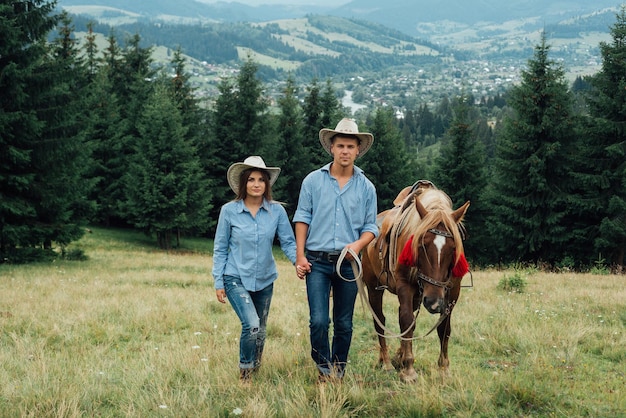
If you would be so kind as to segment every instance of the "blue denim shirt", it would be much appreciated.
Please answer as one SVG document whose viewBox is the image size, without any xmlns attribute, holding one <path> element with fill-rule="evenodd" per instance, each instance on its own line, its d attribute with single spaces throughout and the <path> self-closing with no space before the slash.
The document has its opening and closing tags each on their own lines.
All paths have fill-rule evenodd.
<svg viewBox="0 0 626 418">
<path fill-rule="evenodd" d="M 302 222 L 309 225 L 305 249 L 313 251 L 341 251 L 346 245 L 355 241 L 365 232 L 370 232 L 377 236 L 379 232 L 376 224 L 377 208 L 377 200 L 375 187 L 360 168 L 354 166 L 354 174 L 345 186 L 340 190 L 337 180 L 330 175 L 331 162 L 325 166 L 310 173 L 303 181 L 299 197 L 298 206 L 292 222 Z"/>
<path fill-rule="evenodd" d="M 214 278 L 216 290 L 224 288 L 223 276 L 234 276 L 240 278 L 244 287 L 250 291 L 260 291 L 275 281 L 278 275 L 274 258 L 272 252 L 273 240 L 277 235 L 282 250 L 292 263 L 296 261 L 296 246 L 293 230 L 284 207 L 279 202 L 268 202 L 265 198 L 262 205 L 254 218 L 241 199 L 224 204 L 221 208 L 214 240 L 213 267 L 212 273 Z"/>
</svg>

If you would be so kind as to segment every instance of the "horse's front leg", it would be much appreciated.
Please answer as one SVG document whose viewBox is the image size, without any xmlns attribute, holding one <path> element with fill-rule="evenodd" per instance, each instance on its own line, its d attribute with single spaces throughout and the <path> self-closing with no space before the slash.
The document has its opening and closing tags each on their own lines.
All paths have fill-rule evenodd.
<svg viewBox="0 0 626 418">
<path fill-rule="evenodd" d="M 448 314 L 444 321 L 437 327 L 437 332 L 439 337 L 440 345 L 440 352 L 438 360 L 438 365 L 442 372 L 447 372 L 449 367 L 448 348 L 448 344 L 451 331 L 450 325 L 451 319 L 450 315 Z"/>
<path fill-rule="evenodd" d="M 398 362 L 400 369 L 400 377 L 403 382 L 414 382 L 418 377 L 413 365 L 414 361 L 414 357 L 412 349 L 412 340 L 415 327 L 413 312 L 414 308 L 413 300 L 418 288 L 404 280 L 398 279 L 397 292 L 399 303 L 399 324 L 402 335 L 400 348 L 397 354 Z"/>
<path fill-rule="evenodd" d="M 446 318 L 437 328 L 440 344 L 440 353 L 438 361 L 438 366 L 443 372 L 447 372 L 449 367 L 448 344 L 451 333 L 451 317 L 453 309 L 458 299 L 460 292 L 460 277 L 458 281 L 452 288 L 447 298 L 448 302 L 446 309 Z M 454 280 L 458 278 L 453 278 Z"/>
</svg>

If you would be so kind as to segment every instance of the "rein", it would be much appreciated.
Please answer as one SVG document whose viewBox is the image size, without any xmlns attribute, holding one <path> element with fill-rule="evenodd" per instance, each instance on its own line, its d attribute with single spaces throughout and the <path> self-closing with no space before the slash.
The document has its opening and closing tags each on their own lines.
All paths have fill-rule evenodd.
<svg viewBox="0 0 626 418">
<path fill-rule="evenodd" d="M 362 264 L 360 259 L 354 251 L 348 247 L 344 247 L 340 254 L 336 263 L 335 270 L 339 278 L 345 281 L 350 282 L 356 281 L 359 294 L 363 305 L 367 306 L 375 321 L 383 330 L 385 334 L 376 333 L 383 338 L 399 338 L 406 341 L 418 340 L 426 337 L 442 323 L 451 312 L 455 303 L 449 302 L 446 308 L 435 325 L 422 337 L 404 338 L 407 333 L 414 328 L 421 306 L 421 302 L 418 306 L 411 325 L 403 332 L 399 334 L 386 334 L 389 330 L 378 317 L 371 306 L 365 292 L 365 287 L 362 278 Z M 350 262 L 354 275 L 354 279 L 345 278 L 341 273 L 341 266 L 348 252 L 353 256 Z M 447 288 L 448 282 L 442 283 L 428 277 L 417 271 L 418 277 L 434 285 Z"/>
</svg>

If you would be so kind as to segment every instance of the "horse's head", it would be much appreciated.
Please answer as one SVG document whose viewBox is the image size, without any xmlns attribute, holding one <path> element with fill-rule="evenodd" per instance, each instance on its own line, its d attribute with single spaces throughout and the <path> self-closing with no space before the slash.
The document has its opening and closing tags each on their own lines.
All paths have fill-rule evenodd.
<svg viewBox="0 0 626 418">
<path fill-rule="evenodd" d="M 432 200 L 415 198 L 415 207 L 421 219 L 414 234 L 413 243 L 413 254 L 415 255 L 417 280 L 420 280 L 423 290 L 423 304 L 430 313 L 443 313 L 448 306 L 449 289 L 454 286 L 453 279 L 451 273 L 452 269 L 464 251 L 459 226 L 469 206 L 469 201 L 457 209 L 452 211 L 448 196 L 442 193 L 445 198 L 442 203 L 436 199 Z"/>
</svg>

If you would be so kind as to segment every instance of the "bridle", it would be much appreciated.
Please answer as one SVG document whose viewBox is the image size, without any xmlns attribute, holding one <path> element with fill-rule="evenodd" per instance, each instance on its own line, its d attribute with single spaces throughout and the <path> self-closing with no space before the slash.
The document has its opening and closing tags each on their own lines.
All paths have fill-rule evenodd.
<svg viewBox="0 0 626 418">
<path fill-rule="evenodd" d="M 378 317 L 367 300 L 362 279 L 362 265 L 359 257 L 353 250 L 346 247 L 342 251 L 336 264 L 336 273 L 343 281 L 356 281 L 359 293 L 362 301 L 369 309 L 374 319 L 383 330 L 384 333 L 389 331 Z M 442 323 L 450 314 L 455 305 L 456 301 L 450 301 L 434 326 L 424 335 L 420 337 L 407 338 L 403 336 L 410 331 L 414 326 L 421 308 L 421 304 L 417 306 L 412 325 L 403 332 L 395 335 L 379 334 L 378 335 L 385 338 L 399 338 L 406 341 L 421 339 L 426 337 Z M 449 284 L 453 281 L 449 279 L 445 282 L 441 282 L 431 278 L 418 271 L 415 273 L 419 279 L 435 286 L 444 288 L 447 297 L 447 293 L 452 286 Z M 348 279 L 342 276 L 340 267 L 348 252 L 352 255 L 350 262 L 354 275 L 354 279 Z M 428 232 L 448 238 L 453 238 L 453 235 L 448 231 L 435 228 L 428 229 Z M 423 292 L 422 284 L 419 282 L 421 292 Z"/>
<path fill-rule="evenodd" d="M 437 287 L 443 288 L 447 291 L 452 287 L 451 282 L 451 278 L 444 282 L 436 280 L 424 274 L 415 266 L 416 269 L 415 276 L 422 281 L 426 282 Z M 427 230 L 427 231 L 435 235 L 442 236 L 446 238 L 454 238 L 453 234 L 446 230 L 442 230 L 437 228 L 431 228 Z M 420 289 L 421 287 L 421 281 L 420 283 Z"/>
</svg>

